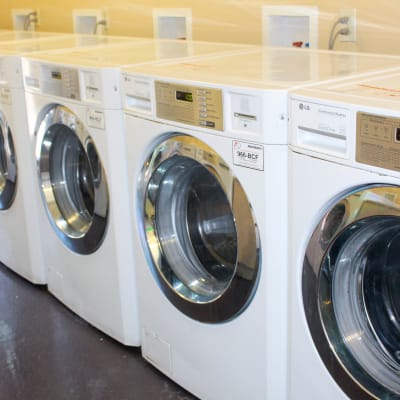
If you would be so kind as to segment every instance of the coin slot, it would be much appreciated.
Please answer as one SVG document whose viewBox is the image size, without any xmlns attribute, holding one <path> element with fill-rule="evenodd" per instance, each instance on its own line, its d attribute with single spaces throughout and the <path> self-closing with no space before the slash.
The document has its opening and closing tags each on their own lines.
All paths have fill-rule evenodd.
<svg viewBox="0 0 400 400">
<path fill-rule="evenodd" d="M 258 118 L 254 115 L 252 115 L 241 113 L 235 112 L 234 115 L 234 117 L 244 119 L 253 120 L 251 121 L 256 121 L 257 119 Z"/>
</svg>

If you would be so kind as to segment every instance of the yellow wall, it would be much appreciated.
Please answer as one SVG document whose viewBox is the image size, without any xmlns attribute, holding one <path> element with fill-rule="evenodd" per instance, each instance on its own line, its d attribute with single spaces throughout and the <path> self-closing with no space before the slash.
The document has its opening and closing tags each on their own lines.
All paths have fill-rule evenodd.
<svg viewBox="0 0 400 400">
<path fill-rule="evenodd" d="M 261 43 L 262 33 L 262 25 L 261 10 L 263 5 L 274 4 L 318 5 L 320 11 L 319 26 L 319 47 L 327 48 L 329 32 L 340 8 L 357 8 L 357 40 L 356 44 L 336 42 L 335 49 L 390 53 L 400 53 L 400 38 L 398 24 L 398 0 L 321 0 L 317 2 L 304 0 L 276 0 L 272 2 L 267 0 L 128 0 L 34 0 L 0 0 L 0 29 L 12 29 L 11 8 L 30 8 L 34 7 L 39 10 L 40 24 L 37 30 L 45 31 L 72 32 L 72 8 L 101 8 L 105 10 L 108 22 L 108 33 L 114 35 L 128 35 L 149 37 L 153 35 L 152 16 L 152 7 L 164 8 L 171 7 L 192 9 L 193 25 L 193 39 L 200 40 L 251 43 Z"/>
</svg>

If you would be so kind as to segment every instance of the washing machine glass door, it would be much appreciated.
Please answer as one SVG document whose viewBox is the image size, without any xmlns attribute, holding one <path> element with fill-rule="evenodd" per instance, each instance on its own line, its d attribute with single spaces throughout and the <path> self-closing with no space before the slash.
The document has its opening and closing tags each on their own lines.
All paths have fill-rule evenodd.
<svg viewBox="0 0 400 400">
<path fill-rule="evenodd" d="M 106 233 L 109 205 L 109 196 L 105 172 L 94 142 L 80 119 L 69 109 L 61 105 L 53 104 L 44 109 L 40 116 L 36 132 L 36 154 L 39 171 L 42 194 L 49 219 L 56 233 L 67 247 L 80 254 L 88 254 L 94 252 L 101 244 Z"/>
<path fill-rule="evenodd" d="M 16 194 L 17 186 L 17 164 L 15 151 L 12 134 L 11 130 L 3 113 L 0 110 L 0 210 L 5 210 L 11 207 Z"/>
<path fill-rule="evenodd" d="M 152 259 L 153 272 L 161 288 L 173 304 L 187 315 L 200 321 L 217 322 L 231 319 L 244 310 L 251 300 L 254 292 L 259 274 L 260 252 L 259 234 L 253 212 L 243 188 L 227 164 L 217 153 L 203 142 L 193 137 L 186 135 L 171 134 L 157 146 L 146 161 L 142 172 L 143 182 L 140 199 L 143 206 L 144 222 L 143 226 L 147 247 Z"/>
<path fill-rule="evenodd" d="M 305 255 L 303 277 L 303 292 L 304 308 L 314 341 L 327 367 L 338 383 L 350 398 L 359 399 L 396 399 L 400 398 L 400 187 L 392 186 L 369 186 L 353 191 L 339 200 L 324 216 L 311 238 Z"/>
</svg>

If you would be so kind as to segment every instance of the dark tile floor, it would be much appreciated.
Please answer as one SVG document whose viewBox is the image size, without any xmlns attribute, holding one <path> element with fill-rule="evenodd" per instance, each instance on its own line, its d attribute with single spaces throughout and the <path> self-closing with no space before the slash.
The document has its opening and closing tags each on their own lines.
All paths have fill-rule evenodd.
<svg viewBox="0 0 400 400">
<path fill-rule="evenodd" d="M 147 363 L 141 357 L 139 349 L 125 347 L 104 335 L 71 312 L 50 295 L 44 287 L 37 287 L 24 280 L 0 264 L 0 400 L 7 400 L 171 400 L 191 400 L 196 398 L 186 392 Z"/>
</svg>

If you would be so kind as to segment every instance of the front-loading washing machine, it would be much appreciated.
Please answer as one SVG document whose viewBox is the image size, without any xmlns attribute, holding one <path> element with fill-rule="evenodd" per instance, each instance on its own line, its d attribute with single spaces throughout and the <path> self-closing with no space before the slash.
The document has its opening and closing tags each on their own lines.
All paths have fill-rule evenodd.
<svg viewBox="0 0 400 400">
<path fill-rule="evenodd" d="M 399 73 L 386 74 L 378 77 L 293 92 L 291 100 L 291 140 L 289 161 L 290 183 L 289 187 L 291 236 L 289 241 L 291 250 L 290 261 L 291 271 L 289 289 L 290 308 L 289 319 L 289 399 L 400 399 L 400 368 L 399 345 L 400 341 L 399 262 L 400 202 L 400 152 Z"/>
<path fill-rule="evenodd" d="M 336 67 L 340 66 L 339 78 L 343 71 L 360 72 L 388 65 L 373 56 L 371 65 L 362 55 L 356 64 L 355 55 L 300 51 L 292 49 L 262 48 L 239 55 L 212 56 L 182 61 L 122 68 L 122 87 L 124 102 L 130 200 L 133 206 L 134 244 L 139 285 L 139 303 L 142 325 L 142 354 L 148 361 L 173 380 L 202 399 L 286 399 L 287 299 L 287 189 L 288 183 L 287 160 L 287 118 L 288 90 L 323 79 L 335 79 Z M 346 56 L 351 63 L 345 67 Z"/>
<path fill-rule="evenodd" d="M 99 329 L 122 343 L 129 345 L 140 345 L 140 335 L 137 306 L 132 231 L 127 186 L 125 149 L 119 67 L 123 63 L 129 64 L 157 60 L 160 41 L 148 39 L 124 45 L 107 46 L 94 50 L 62 50 L 52 53 L 37 53 L 23 57 L 23 72 L 25 85 L 30 139 L 35 151 L 36 167 L 39 179 L 35 178 L 37 198 L 42 199 L 38 217 L 43 220 L 41 227 L 45 268 L 48 273 L 48 288 L 51 293 L 77 314 Z M 199 54 L 237 48 L 235 46 L 193 42 L 188 45 Z M 187 48 L 187 44 L 181 42 L 182 51 Z M 168 45 L 176 41 L 163 41 Z"/>
<path fill-rule="evenodd" d="M 38 209 L 41 205 L 33 194 L 36 180 L 36 175 L 32 155 L 32 147 L 29 141 L 24 90 L 21 69 L 21 57 L 25 54 L 30 54 L 37 51 L 48 51 L 65 47 L 72 47 L 86 45 L 95 45 L 96 40 L 86 40 L 86 36 L 80 35 L 56 35 L 37 39 L 14 41 L 0 42 L 0 152 L 0 261 L 8 267 L 33 283 L 45 284 L 47 280 L 43 259 L 42 245 L 39 233 L 40 222 Z M 119 42 L 124 40 L 114 38 L 98 39 L 98 44 Z"/>
</svg>

